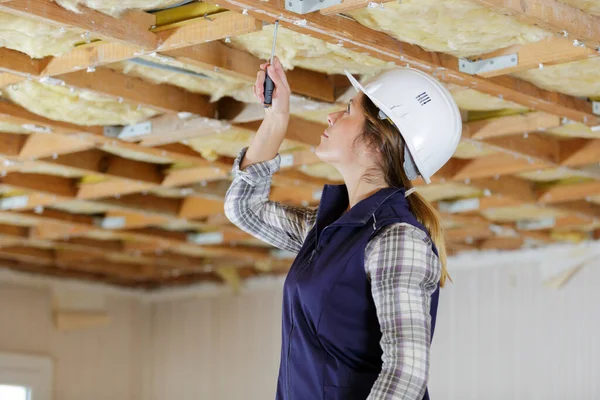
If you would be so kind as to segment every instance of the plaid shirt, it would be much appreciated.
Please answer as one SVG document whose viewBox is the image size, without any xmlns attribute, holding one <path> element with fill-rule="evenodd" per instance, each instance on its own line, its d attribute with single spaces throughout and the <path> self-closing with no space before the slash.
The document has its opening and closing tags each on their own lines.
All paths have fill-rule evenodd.
<svg viewBox="0 0 600 400">
<path fill-rule="evenodd" d="M 432 249 L 431 241 L 423 231 L 409 224 L 397 223 L 384 228 L 368 243 L 365 253 L 365 270 L 371 281 L 372 294 L 382 332 L 381 345 L 383 353 L 383 366 L 367 400 L 423 399 L 428 379 L 431 318 L 429 313 L 431 296 L 437 287 L 441 273 L 441 264 Z M 243 170 L 238 168 L 247 149 L 243 149 L 233 164 L 234 179 L 227 193 L 225 204 L 226 216 L 237 226 L 248 233 L 278 248 L 297 253 L 316 220 L 317 209 L 286 205 L 268 200 L 272 174 L 280 169 L 280 155 L 271 160 L 252 165 Z"/>
</svg>

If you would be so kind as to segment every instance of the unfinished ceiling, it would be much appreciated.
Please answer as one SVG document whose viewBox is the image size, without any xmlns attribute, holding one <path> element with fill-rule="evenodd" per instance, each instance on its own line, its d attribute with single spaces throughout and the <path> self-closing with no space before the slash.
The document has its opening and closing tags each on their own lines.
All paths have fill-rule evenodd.
<svg viewBox="0 0 600 400">
<path fill-rule="evenodd" d="M 341 109 L 353 93 L 342 74 L 346 69 L 365 81 L 396 65 L 418 67 L 446 83 L 464 115 L 463 138 L 452 160 L 426 186 L 417 181 L 419 191 L 438 208 L 444 223 L 450 252 L 489 249 L 511 250 L 557 242 L 597 239 L 600 220 L 600 106 L 591 102 L 600 97 L 600 31 L 600 0 L 528 0 L 523 10 L 504 0 L 430 0 L 371 3 L 354 0 L 311 14 L 299 15 L 286 11 L 281 0 L 224 0 L 216 4 L 175 0 L 147 1 L 52 0 L 0 1 L 0 162 L 0 257 L 4 266 L 23 271 L 104 281 L 120 285 L 151 287 L 206 281 L 225 282 L 237 288 L 249 276 L 285 273 L 293 256 L 264 245 L 230 224 L 223 214 L 223 198 L 229 185 L 231 164 L 241 147 L 248 145 L 265 111 L 251 95 L 258 66 L 270 56 L 274 17 L 281 21 L 276 51 L 286 68 L 293 93 L 290 126 L 282 150 L 282 169 L 273 177 L 272 200 L 316 207 L 324 184 L 341 182 L 340 174 L 313 154 L 329 113 Z M 483 70 L 465 71 L 462 64 L 505 56 L 513 62 Z"/>
</svg>

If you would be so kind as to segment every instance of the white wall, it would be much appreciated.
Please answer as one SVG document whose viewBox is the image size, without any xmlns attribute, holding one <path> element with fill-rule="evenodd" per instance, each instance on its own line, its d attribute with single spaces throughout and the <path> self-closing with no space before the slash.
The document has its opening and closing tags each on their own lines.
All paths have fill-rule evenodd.
<svg viewBox="0 0 600 400">
<path fill-rule="evenodd" d="M 272 288 L 239 297 L 223 297 L 171 302 L 156 304 L 152 314 L 153 348 L 152 372 L 150 376 L 150 400 L 175 399 L 179 400 L 206 399 L 216 400 L 253 399 L 274 399 L 279 360 L 281 305 L 281 290 Z"/>
<path fill-rule="evenodd" d="M 136 300 L 112 298 L 108 300 L 107 309 L 112 321 L 107 326 L 72 332 L 59 332 L 54 327 L 51 310 L 51 293 L 49 289 L 30 287 L 0 282 L 0 352 L 12 352 L 51 357 L 54 362 L 54 400 L 142 400 L 142 377 L 141 368 L 143 351 L 147 351 L 144 341 L 143 319 L 148 318 L 148 307 Z"/>
<path fill-rule="evenodd" d="M 167 399 L 258 400 L 273 398 L 279 361 L 281 298 L 281 290 L 279 282 L 237 297 L 226 294 L 182 299 L 172 293 L 147 298 L 139 302 L 129 299 L 113 299 L 109 301 L 110 327 L 63 334 L 54 331 L 51 323 L 48 291 L 0 284 L 0 350 L 46 354 L 54 356 L 58 400 L 132 399 L 157 400 Z M 559 290 L 546 288 L 541 283 L 543 272 L 538 267 L 557 267 L 582 257 L 576 253 L 548 251 L 529 253 L 518 258 L 490 256 L 454 260 L 450 271 L 455 282 L 442 292 L 437 329 L 433 344 L 430 389 L 433 399 L 464 400 L 474 399 L 581 400 L 600 399 L 600 310 L 600 266 L 592 265 L 585 268 L 564 288 Z M 188 297 L 194 290 L 183 293 Z"/>
</svg>

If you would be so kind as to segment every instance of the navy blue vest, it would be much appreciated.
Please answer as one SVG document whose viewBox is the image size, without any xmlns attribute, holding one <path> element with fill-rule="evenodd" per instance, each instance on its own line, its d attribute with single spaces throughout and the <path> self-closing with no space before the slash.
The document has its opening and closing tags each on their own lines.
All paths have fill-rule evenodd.
<svg viewBox="0 0 600 400">
<path fill-rule="evenodd" d="M 345 185 L 326 185 L 323 191 L 315 225 L 308 235 L 287 276 L 284 287 L 281 360 L 277 390 L 277 400 L 366 400 L 382 367 L 381 332 L 364 265 L 365 248 L 372 237 L 386 225 L 399 222 L 409 223 L 427 232 L 410 211 L 403 189 L 393 188 L 382 189 L 357 204 L 344 214 L 348 204 L 348 195 Z M 432 336 L 435 325 L 439 291 L 439 287 L 434 293 L 431 300 Z M 426 392 L 424 399 L 430 398 Z"/>
</svg>

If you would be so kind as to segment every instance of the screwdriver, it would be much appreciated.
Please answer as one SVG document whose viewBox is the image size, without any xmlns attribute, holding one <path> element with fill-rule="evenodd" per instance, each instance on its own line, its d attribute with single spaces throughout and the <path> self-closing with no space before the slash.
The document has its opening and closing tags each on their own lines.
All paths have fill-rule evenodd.
<svg viewBox="0 0 600 400">
<path fill-rule="evenodd" d="M 272 95 L 275 88 L 274 82 L 272 80 L 269 76 L 266 70 L 266 75 L 264 85 L 264 107 L 269 108 L 272 103 Z M 273 61 L 275 53 L 275 47 L 277 35 L 278 24 L 278 20 L 276 20 L 275 23 L 273 40 L 272 51 L 270 61 L 270 65 L 273 65 Z"/>
</svg>

